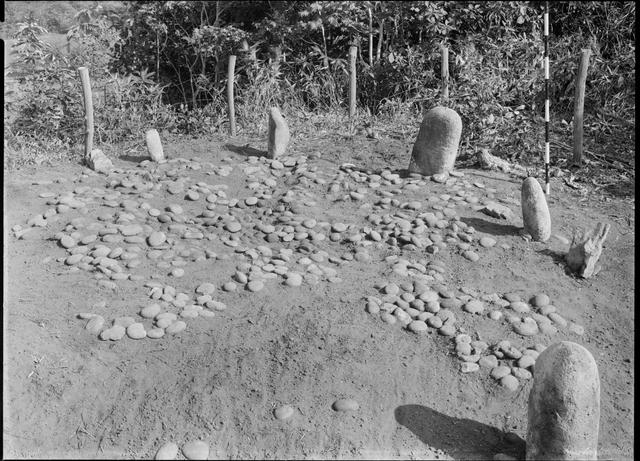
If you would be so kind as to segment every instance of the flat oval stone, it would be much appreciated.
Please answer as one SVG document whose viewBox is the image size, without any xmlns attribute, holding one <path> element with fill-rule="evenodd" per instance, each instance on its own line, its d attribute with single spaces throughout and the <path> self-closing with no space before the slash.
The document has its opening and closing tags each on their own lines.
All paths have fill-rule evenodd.
<svg viewBox="0 0 640 461">
<path fill-rule="evenodd" d="M 201 284 L 195 289 L 196 293 L 203 294 L 211 294 L 215 292 L 216 288 L 214 284 L 207 282 Z"/>
<path fill-rule="evenodd" d="M 167 442 L 158 449 L 154 458 L 156 460 L 174 460 L 178 453 L 179 449 L 178 445 L 172 442 Z"/>
<path fill-rule="evenodd" d="M 264 283 L 260 280 L 251 280 L 247 285 L 248 290 L 252 292 L 257 292 L 263 289 L 264 287 Z"/>
<path fill-rule="evenodd" d="M 536 307 L 542 307 L 546 306 L 550 304 L 550 299 L 548 295 L 544 294 L 536 294 L 531 300 L 531 304 Z"/>
<path fill-rule="evenodd" d="M 475 314 L 479 314 L 483 312 L 484 310 L 484 304 L 481 300 L 473 299 L 469 301 L 464 305 L 464 310 L 469 313 Z"/>
<path fill-rule="evenodd" d="M 504 366 L 496 366 L 496 367 L 492 369 L 490 373 L 491 377 L 497 380 L 499 380 L 506 376 L 510 374 L 510 370 L 508 367 Z"/>
<path fill-rule="evenodd" d="M 59 241 L 62 247 L 66 248 L 67 249 L 76 246 L 76 241 L 71 237 L 67 235 L 63 235 L 60 239 Z"/>
<path fill-rule="evenodd" d="M 397 321 L 396 317 L 388 312 L 383 312 L 381 315 L 381 319 L 386 323 L 391 324 L 395 324 Z"/>
<path fill-rule="evenodd" d="M 509 306 L 510 308 L 516 312 L 521 313 L 526 313 L 530 311 L 530 308 L 528 304 L 524 302 L 520 301 L 515 301 L 517 302 L 512 302 Z"/>
<path fill-rule="evenodd" d="M 490 237 L 481 237 L 479 240 L 479 244 L 484 247 L 486 248 L 490 248 L 496 245 L 496 240 Z"/>
<path fill-rule="evenodd" d="M 162 328 L 153 328 L 147 331 L 147 337 L 148 337 L 152 339 L 158 339 L 163 337 L 166 331 Z"/>
<path fill-rule="evenodd" d="M 531 336 L 536 334 L 539 332 L 538 325 L 535 320 L 531 319 L 527 322 L 526 318 L 521 322 L 517 322 L 513 323 L 513 330 L 517 333 L 523 336 Z"/>
<path fill-rule="evenodd" d="M 208 444 L 202 441 L 191 441 L 182 446 L 182 451 L 185 457 L 190 460 L 207 460 L 209 455 L 209 451 L 210 449 Z"/>
<path fill-rule="evenodd" d="M 160 305 L 155 303 L 148 306 L 147 306 L 140 311 L 140 315 L 145 318 L 149 318 L 148 319 L 156 317 L 157 315 L 161 313 L 162 309 Z"/>
<path fill-rule="evenodd" d="M 338 399 L 333 403 L 332 408 L 336 411 L 355 411 L 359 409 L 359 404 L 355 400 L 351 399 Z"/>
<path fill-rule="evenodd" d="M 159 231 L 155 231 L 151 233 L 147 239 L 148 244 L 153 247 L 158 246 L 162 244 L 166 241 L 166 235 L 162 232 Z"/>
<path fill-rule="evenodd" d="M 274 415 L 276 419 L 280 420 L 284 420 L 288 419 L 293 416 L 294 412 L 294 408 L 289 405 L 284 405 L 279 407 L 274 410 Z"/>
<path fill-rule="evenodd" d="M 453 323 L 447 323 L 438 329 L 438 333 L 446 337 L 449 337 L 454 335 L 456 331 L 456 329 Z"/>
<path fill-rule="evenodd" d="M 440 317 L 434 316 L 428 318 L 426 322 L 429 326 L 437 329 L 442 327 L 443 325 L 443 321 Z"/>
<path fill-rule="evenodd" d="M 186 324 L 184 321 L 178 320 L 176 321 L 175 321 L 165 329 L 165 333 L 170 334 L 176 334 L 186 329 Z"/>
<path fill-rule="evenodd" d="M 478 371 L 480 367 L 478 363 L 468 362 L 463 362 L 460 368 L 462 373 L 469 373 Z"/>
<path fill-rule="evenodd" d="M 94 334 L 98 334 L 104 325 L 105 321 L 105 320 L 102 316 L 98 315 L 95 316 L 90 318 L 85 327 L 85 329 L 89 331 Z"/>
<path fill-rule="evenodd" d="M 303 280 L 301 275 L 299 273 L 291 272 L 287 274 L 287 278 L 285 282 L 286 285 L 292 287 L 296 287 L 301 285 Z"/>
<path fill-rule="evenodd" d="M 232 221 L 225 224 L 224 228 L 228 231 L 232 233 L 235 233 L 240 231 L 242 227 L 240 223 L 236 221 Z"/>
<path fill-rule="evenodd" d="M 428 330 L 428 325 L 424 321 L 416 320 L 415 320 L 410 323 L 409 322 L 408 328 L 409 330 L 415 333 L 420 333 L 424 332 Z"/>
<path fill-rule="evenodd" d="M 471 250 L 467 250 L 463 252 L 463 256 L 470 261 L 475 262 L 479 260 L 479 255 L 475 252 Z"/>
<path fill-rule="evenodd" d="M 132 339 L 142 339 L 146 336 L 146 332 L 144 328 L 143 324 L 137 322 L 132 324 L 127 327 L 126 332 L 127 336 L 131 338 Z"/>
<path fill-rule="evenodd" d="M 500 381 L 501 385 L 507 389 L 512 392 L 518 389 L 519 383 L 518 379 L 514 376 L 510 374 L 501 378 Z"/>
</svg>

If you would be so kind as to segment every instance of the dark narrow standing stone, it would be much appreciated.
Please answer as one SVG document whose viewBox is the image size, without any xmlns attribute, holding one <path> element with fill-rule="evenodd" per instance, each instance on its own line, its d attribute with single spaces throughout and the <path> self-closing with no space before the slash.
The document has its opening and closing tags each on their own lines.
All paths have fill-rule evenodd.
<svg viewBox="0 0 640 461">
<path fill-rule="evenodd" d="M 461 134 L 462 124 L 460 116 L 452 109 L 438 106 L 428 111 L 423 120 L 412 153 L 409 169 L 409 173 L 419 173 L 425 175 L 431 175 L 444 173 L 453 170 Z"/>
</svg>

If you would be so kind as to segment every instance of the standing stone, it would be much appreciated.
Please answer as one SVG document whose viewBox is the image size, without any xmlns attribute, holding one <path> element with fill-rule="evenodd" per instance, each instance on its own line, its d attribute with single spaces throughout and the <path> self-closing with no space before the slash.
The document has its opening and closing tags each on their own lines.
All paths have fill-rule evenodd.
<svg viewBox="0 0 640 461">
<path fill-rule="evenodd" d="M 453 170 L 461 134 L 462 124 L 460 116 L 452 109 L 438 106 L 428 111 L 423 120 L 413 149 L 409 169 L 409 173 L 418 173 L 425 175 L 441 174 Z"/>
<path fill-rule="evenodd" d="M 87 159 L 87 163 L 90 168 L 95 171 L 104 173 L 108 173 L 114 168 L 112 163 L 110 159 L 99 149 L 93 149 L 90 154 L 89 158 Z"/>
<path fill-rule="evenodd" d="M 151 129 L 146 132 L 146 143 L 149 155 L 154 162 L 159 162 L 164 160 L 163 148 L 161 142 L 158 131 L 155 129 Z"/>
<path fill-rule="evenodd" d="M 545 196 L 539 183 L 534 177 L 528 177 L 523 182 L 521 192 L 521 204 L 523 216 L 524 230 L 531 235 L 533 240 L 543 242 L 549 239 L 551 232 L 551 223 L 550 216 Z"/>
<path fill-rule="evenodd" d="M 597 365 L 592 355 L 582 346 L 566 340 L 549 346 L 541 353 L 536 361 L 534 379 L 528 402 L 528 426 L 526 440 L 526 460 L 597 460 L 597 453 L 600 411 L 600 384 Z"/>
<path fill-rule="evenodd" d="M 290 139 L 290 135 L 288 126 L 284 118 L 277 107 L 271 107 L 269 114 L 268 154 L 268 158 L 275 158 L 284 154 Z"/>
</svg>

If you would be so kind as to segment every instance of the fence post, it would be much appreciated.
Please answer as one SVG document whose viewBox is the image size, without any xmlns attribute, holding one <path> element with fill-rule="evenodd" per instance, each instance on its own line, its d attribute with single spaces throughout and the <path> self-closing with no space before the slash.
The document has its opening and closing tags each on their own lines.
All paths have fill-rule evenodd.
<svg viewBox="0 0 640 461">
<path fill-rule="evenodd" d="M 349 117 L 351 122 L 355 116 L 356 106 L 356 68 L 357 46 L 351 44 L 349 51 L 350 73 L 350 81 L 349 104 Z"/>
<path fill-rule="evenodd" d="M 229 112 L 230 130 L 231 137 L 236 135 L 235 113 L 234 102 L 234 75 L 235 71 L 236 55 L 229 55 L 228 69 L 227 92 Z"/>
<path fill-rule="evenodd" d="M 89 159 L 92 149 L 93 144 L 94 128 L 93 111 L 92 94 L 89 76 L 89 72 L 87 67 L 79 67 L 78 72 L 81 80 L 83 92 L 85 113 L 85 159 Z"/>
<path fill-rule="evenodd" d="M 591 53 L 591 49 L 582 49 L 580 61 L 575 86 L 574 108 L 573 129 L 573 153 L 572 164 L 577 166 L 581 165 L 583 149 L 583 131 L 584 105 L 586 81 L 589 58 Z"/>
<path fill-rule="evenodd" d="M 442 97 L 443 101 L 447 101 L 449 96 L 449 71 L 448 56 L 449 52 L 448 47 L 443 45 L 441 48 L 441 71 L 442 93 Z"/>
</svg>

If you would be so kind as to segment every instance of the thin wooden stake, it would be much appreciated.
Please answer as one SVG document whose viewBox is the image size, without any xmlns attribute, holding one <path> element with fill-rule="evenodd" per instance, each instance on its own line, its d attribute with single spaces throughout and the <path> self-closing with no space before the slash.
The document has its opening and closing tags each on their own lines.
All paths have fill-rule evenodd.
<svg viewBox="0 0 640 461">
<path fill-rule="evenodd" d="M 591 50 L 582 48 L 580 62 L 575 85 L 574 107 L 573 130 L 573 152 L 572 165 L 581 166 L 583 149 L 583 133 L 584 105 L 586 81 L 588 67 Z"/>
<path fill-rule="evenodd" d="M 350 70 L 350 82 L 349 105 L 349 117 L 352 121 L 355 116 L 356 108 L 356 68 L 357 46 L 352 45 L 349 50 Z"/>
<path fill-rule="evenodd" d="M 230 129 L 230 133 L 232 137 L 236 135 L 235 108 L 234 107 L 234 77 L 235 71 L 236 55 L 229 55 L 228 70 L 227 90 L 228 102 L 229 113 Z"/>
<path fill-rule="evenodd" d="M 91 88 L 88 67 L 79 67 L 78 72 L 81 80 L 83 92 L 85 113 L 85 159 L 89 159 L 92 150 L 94 133 L 93 105 Z"/>
<path fill-rule="evenodd" d="M 449 70 L 448 57 L 449 51 L 446 46 L 441 46 L 441 71 L 442 91 L 442 95 L 443 101 L 447 101 L 449 96 Z"/>
</svg>

